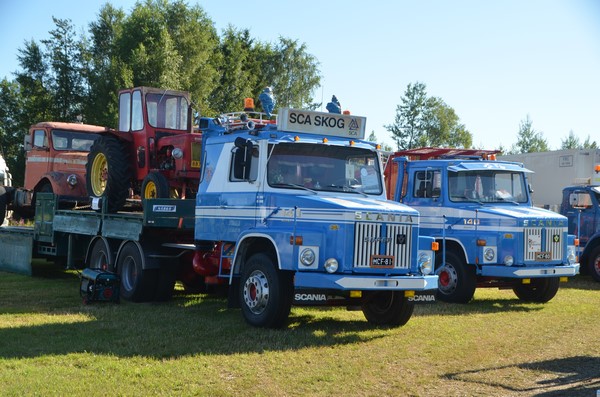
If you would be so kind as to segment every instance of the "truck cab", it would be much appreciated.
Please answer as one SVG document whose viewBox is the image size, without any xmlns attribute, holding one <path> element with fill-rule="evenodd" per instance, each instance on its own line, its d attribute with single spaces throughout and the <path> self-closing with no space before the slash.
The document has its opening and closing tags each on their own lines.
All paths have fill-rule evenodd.
<svg viewBox="0 0 600 397">
<path fill-rule="evenodd" d="M 595 280 L 600 282 L 600 186 L 586 185 L 574 185 L 563 188 L 562 201 L 560 208 L 560 213 L 568 218 L 568 230 L 578 238 L 580 242 L 578 249 L 578 256 L 582 265 L 581 274 L 590 274 Z"/>
<path fill-rule="evenodd" d="M 526 177 L 531 172 L 518 163 L 492 160 L 491 153 L 476 153 L 454 149 L 422 148 L 396 153 L 388 164 L 387 176 L 396 179 L 395 199 L 421 212 L 422 233 L 435 238 L 441 247 L 441 254 L 436 257 L 436 273 L 440 276 L 437 296 L 444 301 L 465 303 L 471 300 L 477 287 L 491 287 L 512 288 L 519 298 L 526 301 L 545 302 L 553 298 L 558 290 L 560 278 L 577 274 L 580 265 L 576 261 L 575 236 L 568 234 L 567 218 L 551 211 L 533 207 Z"/>
<path fill-rule="evenodd" d="M 435 245 L 433 239 L 419 235 L 419 212 L 404 205 L 387 200 L 379 153 L 372 143 L 363 142 L 366 119 L 362 117 L 280 108 L 276 123 L 250 120 L 244 124 L 221 119 L 204 121 L 201 176 L 196 205 L 195 242 L 197 249 L 194 265 L 198 272 L 207 276 L 222 275 L 230 285 L 230 301 L 240 306 L 247 322 L 257 326 L 278 327 L 286 320 L 291 305 L 341 305 L 361 308 L 368 321 L 378 324 L 403 325 L 411 317 L 414 302 L 411 298 L 415 292 L 437 288 L 437 276 L 432 275 Z M 218 261 L 206 261 L 215 250 L 220 252 Z"/>
</svg>

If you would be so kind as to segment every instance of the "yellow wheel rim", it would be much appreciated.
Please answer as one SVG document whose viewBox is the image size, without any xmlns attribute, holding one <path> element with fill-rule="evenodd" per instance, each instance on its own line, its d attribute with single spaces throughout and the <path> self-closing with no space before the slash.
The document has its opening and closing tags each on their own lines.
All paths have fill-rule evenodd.
<svg viewBox="0 0 600 397">
<path fill-rule="evenodd" d="M 152 181 L 148 181 L 148 182 L 145 187 L 144 192 L 144 199 L 148 199 L 157 198 L 157 189 L 156 184 Z"/>
<path fill-rule="evenodd" d="M 105 191 L 107 183 L 108 175 L 108 164 L 106 156 L 102 153 L 98 153 L 95 157 L 92 164 L 90 180 L 91 180 L 91 187 L 93 192 L 95 196 L 102 196 Z"/>
</svg>

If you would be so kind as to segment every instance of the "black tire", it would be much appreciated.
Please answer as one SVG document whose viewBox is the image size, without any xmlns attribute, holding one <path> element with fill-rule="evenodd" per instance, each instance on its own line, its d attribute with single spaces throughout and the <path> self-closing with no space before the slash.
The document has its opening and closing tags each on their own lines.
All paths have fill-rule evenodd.
<svg viewBox="0 0 600 397">
<path fill-rule="evenodd" d="M 0 186 L 0 226 L 3 224 L 6 216 L 7 199 L 7 195 L 6 191 L 4 187 Z"/>
<path fill-rule="evenodd" d="M 123 299 L 135 302 L 144 302 L 153 300 L 156 288 L 157 272 L 155 269 L 143 269 L 142 263 L 143 259 L 143 252 L 140 245 L 130 241 L 125 244 L 120 251 L 117 261 L 117 270 L 121 279 L 121 288 L 120 295 Z"/>
<path fill-rule="evenodd" d="M 88 267 L 90 268 L 101 269 L 106 271 L 115 272 L 114 263 L 111 250 L 107 242 L 101 238 L 97 238 L 94 242 L 90 249 L 89 262 Z"/>
<path fill-rule="evenodd" d="M 464 260 L 452 252 L 446 252 L 446 262 L 442 265 L 442 254 L 436 255 L 436 273 L 439 277 L 438 284 L 438 289 L 436 295 L 437 299 L 447 302 L 454 303 L 468 303 L 473 297 L 476 287 L 476 276 L 474 268 L 466 264 Z"/>
<path fill-rule="evenodd" d="M 513 288 L 514 292 L 520 300 L 527 302 L 545 303 L 551 300 L 556 294 L 559 288 L 560 279 L 556 276 L 551 278 L 533 278 L 529 284 L 524 284 L 520 283 L 515 285 Z"/>
<path fill-rule="evenodd" d="M 368 322 L 377 325 L 401 326 L 406 324 L 412 315 L 415 302 L 409 299 L 405 296 L 403 291 L 366 291 L 363 296 L 362 309 L 364 315 Z"/>
<path fill-rule="evenodd" d="M 162 174 L 158 172 L 150 172 L 144 179 L 140 193 L 142 202 L 145 202 L 145 200 L 155 198 L 170 198 L 170 190 L 168 181 L 166 177 Z"/>
<path fill-rule="evenodd" d="M 256 327 L 279 328 L 284 326 L 288 318 L 291 308 L 293 292 L 293 273 L 278 270 L 270 257 L 264 254 L 254 254 L 247 262 L 243 268 L 239 294 L 242 313 L 247 323 Z"/>
<path fill-rule="evenodd" d="M 595 281 L 600 282 L 600 246 L 596 246 L 591 252 L 589 256 L 589 260 L 587 262 L 587 272 L 593 277 Z"/>
<path fill-rule="evenodd" d="M 86 166 L 86 185 L 89 196 L 101 197 L 108 202 L 107 207 L 108 211 L 112 213 L 117 212 L 125 203 L 128 196 L 130 177 L 130 171 L 127 151 L 123 143 L 116 138 L 111 136 L 102 136 L 95 141 L 90 150 Z"/>
</svg>

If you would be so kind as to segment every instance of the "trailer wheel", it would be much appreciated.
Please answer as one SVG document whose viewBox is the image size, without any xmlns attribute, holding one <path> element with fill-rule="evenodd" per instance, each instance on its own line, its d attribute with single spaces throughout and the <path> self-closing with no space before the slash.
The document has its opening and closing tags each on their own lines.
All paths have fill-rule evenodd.
<svg viewBox="0 0 600 397">
<path fill-rule="evenodd" d="M 402 291 L 365 291 L 363 297 L 362 310 L 364 315 L 368 322 L 377 325 L 382 325 L 401 326 L 406 324 L 412 315 L 415 302 L 407 298 Z"/>
<path fill-rule="evenodd" d="M 101 269 L 107 271 L 114 272 L 114 264 L 112 260 L 111 252 L 110 248 L 105 240 L 101 238 L 97 238 L 94 242 L 91 248 L 90 253 L 90 262 L 88 267 L 92 268 Z"/>
<path fill-rule="evenodd" d="M 556 276 L 551 278 L 532 278 L 530 284 L 518 284 L 513 287 L 514 292 L 520 300 L 527 302 L 531 302 L 544 303 L 550 301 L 556 294 L 559 288 L 560 279 Z"/>
<path fill-rule="evenodd" d="M 473 297 L 476 287 L 476 277 L 474 269 L 468 265 L 453 252 L 446 252 L 446 261 L 442 265 L 442 255 L 436 255 L 436 273 L 439 277 L 438 284 L 437 298 L 445 302 L 458 303 L 468 303 Z"/>
<path fill-rule="evenodd" d="M 588 269 L 587 269 L 589 273 L 596 281 L 600 282 L 600 246 L 596 246 L 592 251 L 590 255 L 587 263 Z"/>
<path fill-rule="evenodd" d="M 259 327 L 279 328 L 284 325 L 289 315 L 292 303 L 293 287 L 292 273 L 278 270 L 270 257 L 264 254 L 254 254 L 245 265 L 240 282 L 240 302 L 244 319 L 251 325 Z"/>
<path fill-rule="evenodd" d="M 136 302 L 143 302 L 152 300 L 156 289 L 157 273 L 155 269 L 143 269 L 142 265 L 143 257 L 143 252 L 140 245 L 130 241 L 125 244 L 120 251 L 117 263 L 117 269 L 121 279 L 121 297 L 128 300 Z"/>
<path fill-rule="evenodd" d="M 164 175 L 159 172 L 149 172 L 144 179 L 141 190 L 141 197 L 143 203 L 146 199 L 160 198 L 170 198 L 170 191 L 169 184 L 167 179 Z"/>
<path fill-rule="evenodd" d="M 117 212 L 124 204 L 127 198 L 129 189 L 130 170 L 127 153 L 124 146 L 117 138 L 110 136 L 101 136 L 93 144 L 88 155 L 86 166 L 86 184 L 89 195 L 102 198 L 108 201 L 107 207 L 109 212 Z"/>
<path fill-rule="evenodd" d="M 7 195 L 6 191 L 4 187 L 0 186 L 0 226 L 3 224 L 6 216 L 7 199 Z"/>
</svg>

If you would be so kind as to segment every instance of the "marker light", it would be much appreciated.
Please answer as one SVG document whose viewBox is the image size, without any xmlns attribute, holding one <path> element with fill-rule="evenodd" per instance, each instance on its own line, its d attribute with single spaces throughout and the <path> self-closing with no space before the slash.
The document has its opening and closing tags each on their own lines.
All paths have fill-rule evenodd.
<svg viewBox="0 0 600 397">
<path fill-rule="evenodd" d="M 298 142 L 300 140 L 299 136 L 295 136 L 294 139 L 294 141 Z"/>
<path fill-rule="evenodd" d="M 328 139 L 327 138 L 323 138 L 322 142 L 324 143 L 328 143 Z"/>
</svg>

